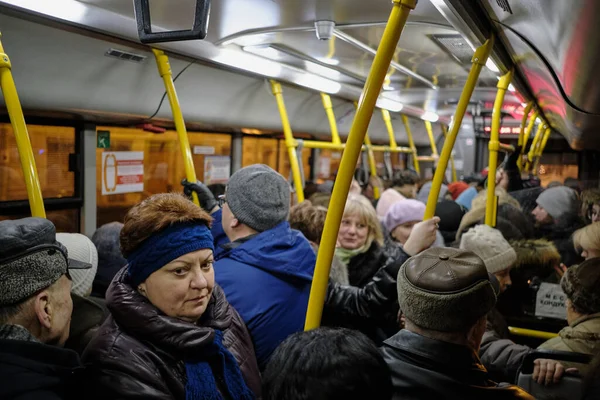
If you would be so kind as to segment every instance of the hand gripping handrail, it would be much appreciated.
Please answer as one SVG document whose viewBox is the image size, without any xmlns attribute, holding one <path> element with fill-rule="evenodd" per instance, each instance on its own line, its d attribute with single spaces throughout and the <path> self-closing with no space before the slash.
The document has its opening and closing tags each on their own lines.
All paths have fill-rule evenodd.
<svg viewBox="0 0 600 400">
<path fill-rule="evenodd" d="M 373 61 L 370 72 L 364 87 L 357 110 L 342 157 L 339 171 L 333 191 L 317 258 L 310 294 L 305 325 L 305 331 L 319 327 L 326 295 L 330 268 L 337 240 L 337 236 L 353 174 L 364 141 L 364 137 L 373 113 L 383 82 L 410 11 L 415 8 L 417 0 L 393 0 L 393 6 L 378 49 Z"/>
<path fill-rule="evenodd" d="M 513 71 L 511 68 L 507 73 L 502 76 L 498 82 L 497 87 L 497 92 L 493 108 L 492 122 L 489 145 L 489 169 L 488 167 L 489 174 L 487 188 L 487 197 L 485 215 L 485 224 L 491 227 L 496 227 L 497 205 L 497 197 L 495 192 L 496 186 L 496 173 L 498 157 L 498 153 L 500 149 L 499 134 L 503 101 L 513 76 Z"/>
<path fill-rule="evenodd" d="M 33 217 L 38 217 L 45 218 L 46 216 L 41 188 L 31 144 L 21 105 L 11 70 L 12 66 L 9 58 L 5 52 L 0 41 L 0 87 L 4 96 L 5 102 L 15 137 L 29 201 L 31 213 Z"/>
<path fill-rule="evenodd" d="M 433 179 L 424 216 L 424 220 L 430 219 L 434 216 L 439 194 L 448 162 L 458 134 L 464 115 L 466 111 L 472 94 L 476 86 L 479 75 L 487 60 L 492 50 L 494 41 L 493 35 L 481 46 L 477 48 L 472 59 L 472 65 L 466 82 L 461 95 L 454 115 L 452 127 L 445 141 L 443 148 Z"/>
<path fill-rule="evenodd" d="M 155 57 L 159 73 L 163 80 L 165 88 L 170 105 L 179 141 L 181 152 L 183 157 L 186 179 L 190 182 L 197 182 L 190 144 L 188 139 L 186 127 L 181 108 L 175 88 L 168 56 L 161 50 L 152 48 L 152 51 Z M 200 206 L 199 200 L 197 194 L 192 191 L 193 201 L 196 205 Z"/>
</svg>

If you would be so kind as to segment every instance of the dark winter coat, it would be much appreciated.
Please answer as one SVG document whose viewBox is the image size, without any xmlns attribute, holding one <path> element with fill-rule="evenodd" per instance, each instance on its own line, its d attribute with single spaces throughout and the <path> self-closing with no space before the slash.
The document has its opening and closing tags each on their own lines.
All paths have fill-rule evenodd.
<svg viewBox="0 0 600 400">
<path fill-rule="evenodd" d="M 300 232 L 290 228 L 289 223 L 285 221 L 271 229 L 234 243 L 230 243 L 222 228 L 222 210 L 211 214 L 214 219 L 211 231 L 215 241 L 215 280 L 223 289 L 230 304 L 239 312 L 251 335 L 260 368 L 264 369 L 272 353 L 281 342 L 293 333 L 303 330 L 316 258 L 310 244 Z"/>
<path fill-rule="evenodd" d="M 400 250 L 397 245 L 389 242 L 382 246 L 374 240 L 368 250 L 351 258 L 348 264 L 349 284 L 358 287 L 363 287 L 369 282 L 378 270 L 392 262 L 400 256 Z"/>
<path fill-rule="evenodd" d="M 247 386 L 258 396 L 260 392 L 260 377 L 250 337 L 242 320 L 235 310 L 228 303 L 220 287 L 215 285 L 209 305 L 198 323 L 194 324 L 166 316 L 129 285 L 125 268 L 116 275 L 107 293 L 107 305 L 111 313 L 83 354 L 89 384 L 86 392 L 98 399 L 185 399 L 186 372 L 184 359 L 189 356 L 201 359 L 206 345 L 212 343 L 215 329 L 223 331 L 223 345 L 230 351 L 237 361 Z M 215 377 L 218 383 L 220 377 Z"/>
<path fill-rule="evenodd" d="M 402 330 L 385 342 L 381 350 L 384 358 L 390 369 L 395 393 L 393 399 L 414 400 L 444 399 L 448 400 L 481 399 L 495 400 L 500 399 L 534 399 L 519 387 L 507 384 L 498 384 L 490 380 L 488 373 L 475 352 L 464 346 L 432 339 L 406 330 Z"/>
<path fill-rule="evenodd" d="M 98 330 L 109 314 L 108 310 L 103 304 L 103 299 L 97 302 L 92 298 L 85 298 L 72 293 L 73 309 L 70 327 L 69 337 L 64 347 L 74 350 L 81 355 Z"/>
<path fill-rule="evenodd" d="M 37 342 L 23 327 L 15 327 L 25 332 L 30 340 L 22 340 L 6 339 L 3 334 L 0 343 L 0 399 L 7 400 L 61 400 L 82 398 L 83 389 L 79 386 L 80 374 L 83 369 L 80 363 L 78 355 L 74 351 L 44 344 Z M 0 330 L 5 331 L 8 326 L 4 325 Z"/>
<path fill-rule="evenodd" d="M 561 257 L 561 262 L 565 264 L 568 267 L 578 264 L 584 260 L 576 250 L 573 243 L 572 236 L 575 231 L 585 225 L 583 223 L 577 216 L 573 215 L 560 221 L 548 225 L 536 227 L 536 237 L 548 239 L 553 242 Z"/>
<path fill-rule="evenodd" d="M 410 256 L 400 249 L 398 258 L 379 269 L 368 283 L 361 288 L 352 286 L 345 286 L 333 283 L 329 285 L 323 313 L 323 325 L 328 326 L 345 327 L 358 330 L 364 333 L 377 343 L 381 343 L 399 330 L 399 325 L 397 320 L 398 310 L 397 275 L 401 266 Z"/>
</svg>

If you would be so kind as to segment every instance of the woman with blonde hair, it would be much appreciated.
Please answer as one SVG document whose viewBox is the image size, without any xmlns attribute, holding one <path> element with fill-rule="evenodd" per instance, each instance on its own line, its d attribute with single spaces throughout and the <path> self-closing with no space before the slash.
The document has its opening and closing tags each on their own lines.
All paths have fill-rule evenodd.
<svg viewBox="0 0 600 400">
<path fill-rule="evenodd" d="M 591 258 L 600 257 L 600 222 L 594 222 L 574 232 L 573 237 L 573 241 L 575 248 L 581 255 L 586 260 Z"/>
<path fill-rule="evenodd" d="M 377 270 L 398 257 L 399 253 L 398 248 L 384 247 L 384 239 L 380 223 L 374 208 L 365 196 L 350 194 L 347 200 L 338 235 L 335 256 L 348 267 L 350 285 L 360 287 L 366 284 L 377 271 Z"/>
</svg>

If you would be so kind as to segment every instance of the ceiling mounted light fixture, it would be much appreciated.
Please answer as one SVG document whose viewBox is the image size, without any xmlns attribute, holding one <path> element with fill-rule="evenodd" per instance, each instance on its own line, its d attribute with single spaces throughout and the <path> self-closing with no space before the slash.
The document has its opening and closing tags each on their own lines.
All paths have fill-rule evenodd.
<svg viewBox="0 0 600 400">
<path fill-rule="evenodd" d="M 491 71 L 495 73 L 499 73 L 500 71 L 499 69 L 493 61 L 492 59 L 488 58 L 485 65 Z"/>
<path fill-rule="evenodd" d="M 251 53 L 256 55 L 274 60 L 278 60 L 282 58 L 280 57 L 279 51 L 269 46 L 255 46 L 244 46 L 242 49 L 246 52 Z"/>
<path fill-rule="evenodd" d="M 293 80 L 293 83 L 321 92 L 330 94 L 334 94 L 338 93 L 341 89 L 341 84 L 332 80 L 328 79 L 312 74 L 307 73 L 302 75 L 296 79 Z"/>
<path fill-rule="evenodd" d="M 377 107 L 393 112 L 400 112 L 403 108 L 403 104 L 397 101 L 381 97 L 380 96 L 377 100 L 376 105 Z"/>
<path fill-rule="evenodd" d="M 428 121 L 433 123 L 438 121 L 439 117 L 437 113 L 429 111 L 425 111 L 421 116 L 420 118 L 423 120 Z"/>
</svg>

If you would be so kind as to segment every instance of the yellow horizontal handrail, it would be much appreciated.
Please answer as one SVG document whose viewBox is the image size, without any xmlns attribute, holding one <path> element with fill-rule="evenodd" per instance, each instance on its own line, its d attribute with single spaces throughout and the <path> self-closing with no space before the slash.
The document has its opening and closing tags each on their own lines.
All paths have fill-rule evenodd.
<svg viewBox="0 0 600 400">
<path fill-rule="evenodd" d="M 407 153 L 411 154 L 413 150 L 407 147 L 399 147 L 393 148 L 388 146 L 374 145 L 372 147 L 373 151 L 377 152 L 381 152 L 402 153 Z"/>
<path fill-rule="evenodd" d="M 508 326 L 510 334 L 518 336 L 522 336 L 531 337 L 535 338 L 548 340 L 558 336 L 558 334 L 550 332 L 541 331 L 522 328 Z"/>
<path fill-rule="evenodd" d="M 501 143 L 498 144 L 499 148 L 499 151 L 509 152 L 510 153 L 515 152 L 515 147 L 512 145 L 505 144 Z"/>
</svg>

